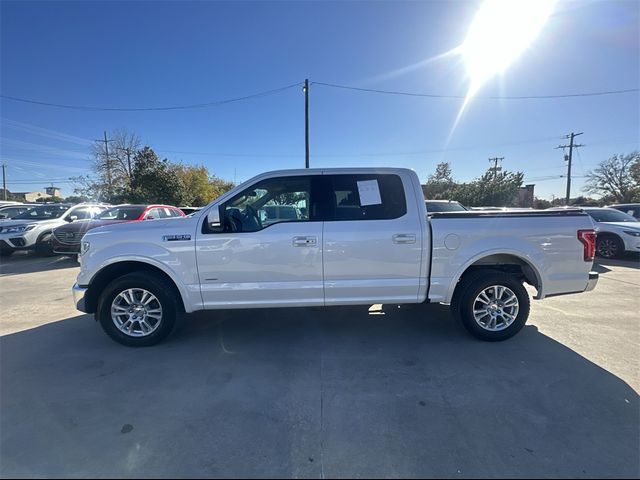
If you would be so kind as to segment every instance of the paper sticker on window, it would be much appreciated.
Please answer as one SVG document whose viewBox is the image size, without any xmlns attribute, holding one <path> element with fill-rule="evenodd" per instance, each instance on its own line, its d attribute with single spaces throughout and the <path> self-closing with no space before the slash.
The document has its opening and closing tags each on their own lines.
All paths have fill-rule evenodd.
<svg viewBox="0 0 640 480">
<path fill-rule="evenodd" d="M 357 181 L 358 191 L 359 191 L 360 203 L 361 206 L 374 205 L 378 205 L 382 203 L 381 198 L 380 192 L 377 180 L 370 180 L 366 181 Z"/>
</svg>

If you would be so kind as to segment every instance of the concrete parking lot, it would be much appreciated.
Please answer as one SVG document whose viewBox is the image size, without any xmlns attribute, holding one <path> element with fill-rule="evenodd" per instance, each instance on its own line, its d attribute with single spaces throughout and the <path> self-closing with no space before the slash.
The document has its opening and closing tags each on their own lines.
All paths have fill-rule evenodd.
<svg viewBox="0 0 640 480">
<path fill-rule="evenodd" d="M 69 292 L 78 267 L 71 259 L 16 255 L 0 265 L 1 349 L 0 404 L 0 474 L 4 477 L 418 477 L 636 477 L 640 475 L 640 264 L 637 257 L 598 265 L 602 280 L 594 292 L 533 302 L 529 325 L 512 340 L 494 345 L 474 340 L 455 324 L 444 306 L 401 306 L 229 311 L 186 316 L 173 336 L 160 346 L 144 349 L 129 349 L 112 342 L 91 318 L 74 310 Z"/>
</svg>

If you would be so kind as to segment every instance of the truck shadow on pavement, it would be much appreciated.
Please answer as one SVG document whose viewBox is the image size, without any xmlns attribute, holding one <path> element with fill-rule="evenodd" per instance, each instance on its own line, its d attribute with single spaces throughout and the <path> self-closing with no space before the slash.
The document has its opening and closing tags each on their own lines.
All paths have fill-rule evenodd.
<svg viewBox="0 0 640 480">
<path fill-rule="evenodd" d="M 639 395 L 622 380 L 530 326 L 510 341 L 492 344 L 474 340 L 452 321 L 446 308 L 438 306 L 387 306 L 370 312 L 364 307 L 272 310 L 240 310 L 188 316 L 169 340 L 153 348 L 131 349 L 112 343 L 89 316 L 79 316 L 1 338 L 1 476 L 288 477 L 572 477 L 636 477 L 639 472 Z"/>
<path fill-rule="evenodd" d="M 9 257 L 0 258 L 0 276 L 18 275 L 23 274 L 48 271 L 71 268 L 77 268 L 79 265 L 75 258 L 67 256 L 56 256 L 42 257 L 30 252 L 18 252 Z"/>
<path fill-rule="evenodd" d="M 635 269 L 640 269 L 640 255 L 638 254 L 630 253 L 619 259 L 605 259 L 597 257 L 594 263 L 594 269 L 601 273 L 606 273 L 612 270 L 608 268 L 612 266 L 617 267 L 623 267 Z"/>
</svg>

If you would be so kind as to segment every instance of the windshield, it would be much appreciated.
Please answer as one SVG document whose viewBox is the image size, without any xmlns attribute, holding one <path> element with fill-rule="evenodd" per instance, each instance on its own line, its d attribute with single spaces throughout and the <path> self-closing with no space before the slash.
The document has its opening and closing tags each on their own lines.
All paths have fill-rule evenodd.
<svg viewBox="0 0 640 480">
<path fill-rule="evenodd" d="M 138 219 L 145 209 L 145 206 L 124 206 L 122 207 L 117 207 L 109 209 L 101 213 L 97 218 L 99 220 L 121 220 L 125 221 L 130 220 L 134 220 Z"/>
<path fill-rule="evenodd" d="M 596 222 L 638 222 L 638 220 L 632 216 L 620 211 L 613 209 L 585 209 L 585 212 L 591 216 Z"/>
<path fill-rule="evenodd" d="M 444 212 L 461 211 L 466 211 L 466 208 L 457 202 L 431 202 L 427 201 L 426 203 L 427 211 L 430 213 Z"/>
<path fill-rule="evenodd" d="M 37 206 L 12 218 L 15 219 L 19 219 L 40 220 L 53 219 L 61 217 L 69 208 L 68 206 L 52 205 L 46 205 L 42 206 Z"/>
</svg>

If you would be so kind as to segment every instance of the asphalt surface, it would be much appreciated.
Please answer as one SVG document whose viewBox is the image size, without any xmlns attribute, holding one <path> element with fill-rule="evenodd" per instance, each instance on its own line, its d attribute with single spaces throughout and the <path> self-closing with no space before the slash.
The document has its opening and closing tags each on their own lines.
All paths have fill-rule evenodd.
<svg viewBox="0 0 640 480">
<path fill-rule="evenodd" d="M 637 257 L 598 266 L 602 279 L 594 292 L 533 302 L 529 324 L 517 337 L 499 344 L 482 343 L 468 336 L 442 306 L 401 306 L 227 311 L 185 316 L 175 334 L 159 346 L 143 349 L 126 348 L 111 341 L 91 318 L 74 310 L 69 291 L 78 269 L 72 259 L 16 256 L 0 264 L 0 407 L 0 476 L 5 477 L 428 477 L 640 477 L 640 263 Z"/>
</svg>

